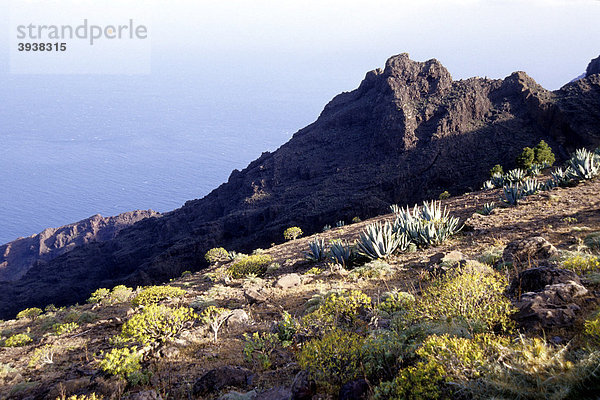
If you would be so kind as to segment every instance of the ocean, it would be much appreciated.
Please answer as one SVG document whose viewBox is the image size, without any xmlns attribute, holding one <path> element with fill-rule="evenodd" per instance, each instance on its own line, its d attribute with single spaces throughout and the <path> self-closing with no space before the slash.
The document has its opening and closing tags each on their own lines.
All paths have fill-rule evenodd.
<svg viewBox="0 0 600 400">
<path fill-rule="evenodd" d="M 291 95 L 297 88 L 267 84 L 263 81 L 232 82 L 207 79 L 189 74 L 182 75 L 119 76 L 5 75 L 0 79 L 3 95 L 0 113 L 0 243 L 35 234 L 48 227 L 57 227 L 86 218 L 97 213 L 108 216 L 136 209 L 151 209 L 164 212 L 180 207 L 185 201 L 202 197 L 225 181 L 233 169 L 241 169 L 263 152 L 274 150 L 287 141 L 295 131 L 316 119 L 325 102 L 326 95 L 318 88 L 305 88 L 302 96 Z"/>
</svg>

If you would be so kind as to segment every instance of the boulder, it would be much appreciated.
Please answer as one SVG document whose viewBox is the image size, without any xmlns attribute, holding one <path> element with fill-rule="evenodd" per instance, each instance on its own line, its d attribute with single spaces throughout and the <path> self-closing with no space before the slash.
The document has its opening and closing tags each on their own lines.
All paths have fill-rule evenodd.
<svg viewBox="0 0 600 400">
<path fill-rule="evenodd" d="M 316 392 L 316 385 L 315 381 L 310 378 L 308 371 L 300 371 L 295 377 L 291 387 L 291 395 L 290 400 L 311 400 L 313 396 Z"/>
<path fill-rule="evenodd" d="M 227 326 L 243 325 L 247 323 L 248 323 L 249 319 L 250 319 L 248 315 L 245 310 L 241 309 L 234 309 L 236 310 L 232 310 L 226 322 Z"/>
<path fill-rule="evenodd" d="M 578 303 L 580 298 L 588 294 L 588 290 L 582 285 L 578 277 L 570 271 L 544 267 L 523 271 L 519 276 L 516 281 L 512 283 L 509 292 L 517 297 L 514 304 L 518 311 L 513 317 L 520 327 L 526 330 L 536 330 L 565 327 L 573 324 L 580 309 Z"/>
<path fill-rule="evenodd" d="M 132 394 L 130 397 L 130 400 L 162 400 L 162 398 L 156 391 L 152 390 L 147 390 L 149 391 L 144 391 Z"/>
<path fill-rule="evenodd" d="M 259 304 L 264 302 L 267 300 L 267 296 L 265 294 L 258 290 L 254 288 L 249 288 L 244 291 L 244 296 L 248 301 L 249 304 Z"/>
<path fill-rule="evenodd" d="M 345 384 L 341 387 L 339 394 L 339 400 L 368 400 L 370 392 L 370 388 L 368 382 L 364 379 L 360 379 L 358 380 L 352 381 Z"/>
<path fill-rule="evenodd" d="M 223 395 L 218 398 L 218 400 L 252 400 L 256 398 L 257 398 L 257 393 L 256 390 L 254 390 L 244 393 L 242 393 L 235 391 L 230 392 Z"/>
<path fill-rule="evenodd" d="M 300 286 L 302 283 L 302 279 L 300 275 L 295 273 L 290 273 L 292 274 L 287 274 L 280 277 L 275 284 L 275 287 L 281 289 L 285 290 L 290 289 L 294 287 Z"/>
<path fill-rule="evenodd" d="M 259 394 L 257 398 L 261 400 L 289 400 L 291 396 L 291 392 L 289 388 L 283 387 L 275 387 Z"/>
<path fill-rule="evenodd" d="M 506 262 L 511 262 L 515 265 L 522 266 L 527 266 L 542 261 L 547 260 L 558 255 L 558 251 L 552 244 L 542 237 L 537 236 L 524 239 L 521 239 L 510 242 L 504 250 L 503 255 L 503 260 Z"/>
<path fill-rule="evenodd" d="M 251 384 L 255 374 L 251 371 L 245 368 L 237 366 L 222 366 L 209 371 L 196 380 L 193 387 L 193 394 L 196 396 L 204 396 L 209 393 L 221 390 L 226 387 L 238 387 L 242 388 Z"/>
</svg>

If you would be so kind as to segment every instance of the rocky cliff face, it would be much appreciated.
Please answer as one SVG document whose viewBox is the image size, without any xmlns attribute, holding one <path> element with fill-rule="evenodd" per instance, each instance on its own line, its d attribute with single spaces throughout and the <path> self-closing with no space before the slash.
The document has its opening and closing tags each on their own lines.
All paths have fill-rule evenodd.
<svg viewBox="0 0 600 400">
<path fill-rule="evenodd" d="M 138 210 L 109 217 L 103 217 L 98 214 L 84 220 L 58 228 L 48 228 L 38 234 L 25 238 L 20 238 L 4 245 L 0 246 L 0 281 L 15 281 L 23 277 L 32 266 L 38 262 L 47 262 L 71 250 L 76 247 L 94 242 L 102 242 L 112 239 L 123 229 L 143 219 L 150 217 L 157 217 L 161 214 L 151 210 Z"/>
<path fill-rule="evenodd" d="M 402 54 L 389 59 L 384 68 L 369 72 L 356 90 L 338 95 L 328 104 L 315 122 L 296 133 L 291 140 L 272 153 L 265 153 L 242 171 L 233 171 L 228 181 L 200 200 L 194 200 L 160 218 L 149 218 L 119 232 L 113 240 L 82 245 L 46 263 L 38 263 L 16 282 L 0 285 L 0 316 L 11 316 L 24 307 L 49 303 L 66 304 L 84 300 L 93 289 L 122 283 L 137 285 L 165 280 L 186 270 L 203 268 L 205 250 L 217 245 L 243 251 L 281 241 L 284 228 L 297 224 L 306 232 L 318 231 L 327 223 L 386 212 L 391 203 L 410 203 L 438 196 L 444 189 L 455 195 L 479 187 L 494 164 L 512 167 L 516 155 L 526 146 L 532 146 L 544 138 L 561 158 L 576 147 L 600 144 L 600 74 L 592 75 L 553 92 L 545 90 L 523 72 L 517 72 L 502 80 L 475 78 L 454 82 L 448 71 L 436 60 L 417 62 Z"/>
<path fill-rule="evenodd" d="M 598 57 L 592 60 L 591 61 L 588 65 L 585 76 L 588 77 L 594 74 L 599 74 L 600 72 L 600 56 L 598 56 Z"/>
</svg>

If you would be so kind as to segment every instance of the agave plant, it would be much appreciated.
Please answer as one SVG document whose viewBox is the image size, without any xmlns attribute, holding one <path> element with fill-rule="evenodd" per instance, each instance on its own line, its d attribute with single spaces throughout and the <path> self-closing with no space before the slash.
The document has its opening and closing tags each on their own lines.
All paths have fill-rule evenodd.
<svg viewBox="0 0 600 400">
<path fill-rule="evenodd" d="M 332 226 L 331 228 L 331 225 L 327 224 L 322 228 L 323 233 L 324 232 L 331 230 Z"/>
<path fill-rule="evenodd" d="M 340 240 L 335 240 L 331 242 L 330 251 L 330 257 L 332 261 L 345 267 L 349 261 L 352 256 L 352 247 L 345 239 L 344 241 Z"/>
<path fill-rule="evenodd" d="M 394 229 L 397 233 L 407 235 L 410 240 L 421 247 L 426 247 L 440 244 L 450 236 L 461 230 L 458 225 L 460 219 L 450 216 L 446 208 L 442 209 L 440 202 L 433 201 L 430 203 L 424 202 L 422 208 L 415 205 L 412 211 L 409 208 L 403 209 L 397 206 L 391 207 L 396 215 L 396 220 L 394 224 Z"/>
<path fill-rule="evenodd" d="M 528 173 L 531 176 L 539 176 L 541 173 L 544 166 L 543 164 L 539 164 L 535 163 L 537 164 L 531 164 L 533 165 L 529 168 Z"/>
<path fill-rule="evenodd" d="M 495 186 L 492 180 L 489 180 L 485 181 L 482 187 L 482 190 L 490 190 L 495 188 Z"/>
<path fill-rule="evenodd" d="M 600 174 L 600 157 L 584 148 L 578 149 L 568 162 L 568 164 L 571 170 L 570 177 L 577 180 L 584 180 L 591 179 Z"/>
<path fill-rule="evenodd" d="M 345 222 L 341 220 L 336 222 L 336 227 L 339 227 L 337 228 L 345 226 Z"/>
<path fill-rule="evenodd" d="M 523 189 L 521 185 L 517 184 L 518 185 L 508 185 L 503 187 L 504 195 L 505 199 L 504 202 L 513 205 L 517 205 L 518 201 L 523 198 Z"/>
<path fill-rule="evenodd" d="M 490 215 L 492 211 L 496 208 L 496 206 L 494 202 L 490 202 L 492 203 L 486 203 L 483 205 L 482 214 L 485 215 Z"/>
<path fill-rule="evenodd" d="M 554 170 L 551 174 L 552 176 L 552 180 L 555 186 L 555 187 L 560 186 L 564 186 L 568 184 L 568 183 L 571 179 L 570 177 L 572 173 L 570 168 L 569 166 L 566 170 L 561 167 L 559 167 Z"/>
<path fill-rule="evenodd" d="M 394 230 L 392 224 L 386 222 L 385 224 L 377 223 L 368 225 L 365 230 L 360 233 L 357 245 L 358 253 L 363 255 L 371 259 L 386 258 L 393 254 L 397 249 L 404 251 L 408 246 L 409 240 L 405 235 L 397 234 Z"/>
<path fill-rule="evenodd" d="M 536 193 L 540 190 L 541 190 L 543 185 L 540 183 L 535 179 L 529 179 L 529 178 L 525 180 L 523 184 L 522 191 L 523 196 L 527 196 L 532 195 Z"/>
<path fill-rule="evenodd" d="M 305 256 L 308 260 L 317 262 L 322 260 L 326 258 L 325 243 L 323 239 L 316 238 L 311 242 L 309 242 L 309 252 L 305 253 Z"/>
<path fill-rule="evenodd" d="M 496 188 L 502 187 L 504 184 L 505 180 L 504 176 L 500 173 L 496 173 L 491 176 L 491 182 L 494 186 Z"/>
<path fill-rule="evenodd" d="M 510 171 L 504 175 L 504 184 L 509 183 L 519 183 L 523 181 L 525 179 L 526 175 L 526 171 L 517 168 Z"/>
<path fill-rule="evenodd" d="M 542 186 L 542 190 L 544 191 L 548 191 L 553 189 L 558 186 L 554 180 L 555 179 L 548 179 Z"/>
</svg>

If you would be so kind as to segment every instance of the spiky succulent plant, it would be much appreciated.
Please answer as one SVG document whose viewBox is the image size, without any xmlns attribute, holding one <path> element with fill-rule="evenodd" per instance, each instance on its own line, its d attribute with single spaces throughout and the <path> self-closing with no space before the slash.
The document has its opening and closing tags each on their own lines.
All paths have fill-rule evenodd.
<svg viewBox="0 0 600 400">
<path fill-rule="evenodd" d="M 486 203 L 483 205 L 482 214 L 485 215 L 490 215 L 492 211 L 496 208 L 496 206 L 494 202 L 490 202 L 492 203 Z"/>
<path fill-rule="evenodd" d="M 519 200 L 523 198 L 523 189 L 521 185 L 517 184 L 515 185 L 508 185 L 503 187 L 504 195 L 504 202 L 511 205 L 517 205 Z"/>
<path fill-rule="evenodd" d="M 600 174 L 600 157 L 584 148 L 578 149 L 568 162 L 570 170 L 569 176 L 573 179 L 580 180 L 578 181 L 591 179 Z"/>
<path fill-rule="evenodd" d="M 352 256 L 353 249 L 351 245 L 345 240 L 335 240 L 331 242 L 330 251 L 330 257 L 332 261 L 343 266 L 346 266 L 350 260 Z"/>
<path fill-rule="evenodd" d="M 316 236 L 313 241 L 309 242 L 309 252 L 305 253 L 305 256 L 308 260 L 317 262 L 322 260 L 326 258 L 325 244 L 324 239 L 320 239 Z"/>
<path fill-rule="evenodd" d="M 518 168 L 516 169 L 511 170 L 504 175 L 504 184 L 509 183 L 519 183 L 523 181 L 525 179 L 526 175 L 526 171 Z"/>
<path fill-rule="evenodd" d="M 369 225 L 360 233 L 357 245 L 358 253 L 363 255 L 371 259 L 386 258 L 393 254 L 398 249 L 403 252 L 408 246 L 409 240 L 405 235 L 397 234 L 394 230 L 392 224 L 387 223 L 374 223 Z"/>
</svg>

